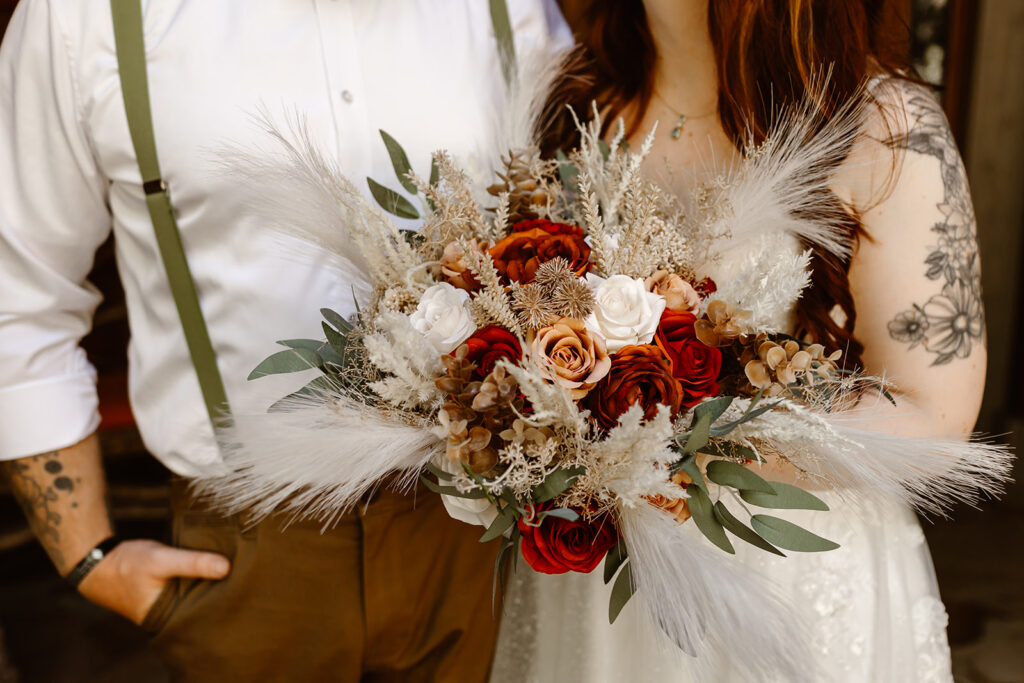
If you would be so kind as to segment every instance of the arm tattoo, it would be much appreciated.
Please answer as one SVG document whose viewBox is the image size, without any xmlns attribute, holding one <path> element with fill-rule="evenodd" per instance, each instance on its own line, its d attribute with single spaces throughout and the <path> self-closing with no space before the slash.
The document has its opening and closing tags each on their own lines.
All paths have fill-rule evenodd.
<svg viewBox="0 0 1024 683">
<path fill-rule="evenodd" d="M 65 474 L 59 451 L 31 457 L 32 464 L 16 460 L 3 463 L 3 469 L 8 475 L 15 496 L 24 511 L 33 531 L 48 554 L 59 568 L 65 565 L 63 554 L 60 548 L 62 515 L 56 509 L 63 496 L 72 496 L 76 483 Z M 71 508 L 77 507 L 77 503 L 70 501 Z M 34 463 L 42 463 L 38 468 Z"/>
<path fill-rule="evenodd" d="M 922 303 L 914 303 L 911 308 L 898 314 L 888 324 L 890 336 L 897 341 L 909 344 L 911 350 L 919 345 L 936 356 L 931 365 L 946 365 L 956 358 L 968 358 L 975 344 L 983 344 L 984 326 L 975 218 L 965 174 L 955 143 L 940 105 L 926 92 L 918 92 L 909 99 L 907 111 L 912 123 L 908 134 L 896 142 L 909 151 L 934 157 L 939 161 L 944 192 L 943 201 L 936 205 L 943 217 L 930 228 L 937 238 L 925 260 L 926 277 L 941 284 L 941 291 Z"/>
</svg>

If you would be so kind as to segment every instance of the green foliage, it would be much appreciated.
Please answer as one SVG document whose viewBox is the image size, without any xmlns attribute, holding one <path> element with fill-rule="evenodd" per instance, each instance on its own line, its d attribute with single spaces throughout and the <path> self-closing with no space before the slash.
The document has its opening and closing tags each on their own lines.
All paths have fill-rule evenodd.
<svg viewBox="0 0 1024 683">
<path fill-rule="evenodd" d="M 730 532 L 738 538 L 757 547 L 777 555 L 784 556 L 784 554 L 743 523 L 730 512 L 720 500 L 714 504 L 713 511 L 716 519 Z"/>
<path fill-rule="evenodd" d="M 559 468 L 551 472 L 548 476 L 534 491 L 534 498 L 536 502 L 540 503 L 548 501 L 563 493 L 570 488 L 576 479 L 586 471 L 581 467 L 574 467 L 572 468 Z"/>
<path fill-rule="evenodd" d="M 711 501 L 705 492 L 700 487 L 691 487 L 688 491 L 689 495 L 688 504 L 692 519 L 705 537 L 714 544 L 726 552 L 734 554 L 735 550 L 727 536 L 724 527 L 715 515 Z"/>
<path fill-rule="evenodd" d="M 417 187 L 409 180 L 408 175 L 412 170 L 407 156 L 404 150 L 398 142 L 391 136 L 383 130 L 379 130 L 380 134 L 386 147 L 396 175 L 403 188 L 414 195 L 418 192 Z"/>
<path fill-rule="evenodd" d="M 720 485 L 735 488 L 741 491 L 750 490 L 769 494 L 773 494 L 774 490 L 770 484 L 751 470 L 737 463 L 726 460 L 716 460 L 709 463 L 706 468 L 707 477 L 713 482 Z"/>
<path fill-rule="evenodd" d="M 758 534 L 775 545 L 785 549 L 801 552 L 818 552 L 836 549 L 839 545 L 812 533 L 790 522 L 771 516 L 758 514 L 751 517 L 751 525 Z"/>
<path fill-rule="evenodd" d="M 306 348 L 290 348 L 273 354 L 260 363 L 249 375 L 247 379 L 252 380 L 269 375 L 298 372 L 321 366 L 321 359 L 317 353 Z"/>
<path fill-rule="evenodd" d="M 801 509 L 823 511 L 828 511 L 829 507 L 825 502 L 807 491 L 796 486 L 779 482 L 768 482 L 772 488 L 772 493 L 749 490 L 740 491 L 740 496 L 745 502 L 760 507 L 774 509 Z"/>
<path fill-rule="evenodd" d="M 367 177 L 367 181 L 371 194 L 380 206 L 386 211 L 401 218 L 412 219 L 419 218 L 419 213 L 415 207 L 405 198 L 396 192 Z"/>
<path fill-rule="evenodd" d="M 618 543 L 607 553 L 603 568 L 603 579 L 605 584 L 609 583 L 626 561 L 628 557 L 625 541 L 621 538 Z"/>
<path fill-rule="evenodd" d="M 627 562 L 622 568 L 613 586 L 609 604 L 609 619 L 610 623 L 614 623 L 616 619 L 630 599 L 634 593 L 636 589 L 632 574 L 631 565 Z"/>
</svg>

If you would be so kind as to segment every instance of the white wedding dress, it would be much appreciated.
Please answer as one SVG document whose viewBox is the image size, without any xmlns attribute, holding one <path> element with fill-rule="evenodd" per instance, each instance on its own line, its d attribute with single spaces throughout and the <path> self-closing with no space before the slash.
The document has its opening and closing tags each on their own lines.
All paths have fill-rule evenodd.
<svg viewBox="0 0 1024 683">
<path fill-rule="evenodd" d="M 808 679 L 825 683 L 927 683 L 952 681 L 950 653 L 946 637 L 947 615 L 940 598 L 928 547 L 915 514 L 901 503 L 853 508 L 835 491 L 814 491 L 831 507 L 829 512 L 778 510 L 768 511 L 840 544 L 840 549 L 821 553 L 788 552 L 783 559 L 735 539 L 738 564 L 773 584 L 807 630 L 812 661 L 807 662 Z M 708 643 L 701 653 L 699 670 L 692 657 L 681 654 L 651 620 L 634 597 L 612 625 L 607 621 L 611 586 L 604 585 L 601 567 L 589 574 L 542 575 L 532 571 L 520 558 L 517 571 L 509 579 L 491 683 L 612 683 L 637 681 L 719 683 L 750 683 L 731 662 L 742 655 L 744 642 Z M 739 258 L 717 266 L 711 277 L 726 283 L 748 259 L 757 259 L 761 248 L 755 243 L 731 252 Z M 692 521 L 685 523 L 685 532 L 701 536 Z M 792 329 L 792 320 L 781 322 L 778 329 Z M 774 680 L 767 675 L 756 682 Z"/>
</svg>

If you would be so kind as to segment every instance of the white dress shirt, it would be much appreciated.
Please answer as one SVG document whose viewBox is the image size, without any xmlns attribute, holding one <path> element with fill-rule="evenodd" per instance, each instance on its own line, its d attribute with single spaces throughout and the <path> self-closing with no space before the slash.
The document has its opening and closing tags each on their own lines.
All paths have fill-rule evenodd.
<svg viewBox="0 0 1024 683">
<path fill-rule="evenodd" d="M 319 307 L 350 311 L 350 288 L 329 269 L 281 256 L 265 225 L 244 210 L 244 194 L 219 167 L 217 150 L 231 144 L 252 149 L 266 142 L 252 115 L 261 107 L 304 115 L 315 136 L 359 185 L 366 175 L 399 188 L 377 129 L 385 129 L 405 147 L 415 170 L 426 176 L 433 149 L 467 155 L 486 135 L 501 81 L 500 63 L 486 0 L 143 0 L 144 30 L 157 150 L 230 402 L 241 397 L 248 373 L 282 338 L 321 337 Z M 147 448 L 175 472 L 186 476 L 219 457 L 147 212 L 122 100 L 108 0 L 21 0 L 0 50 L 0 459 L 13 459 L 66 447 L 88 436 L 98 425 L 95 373 L 79 345 L 101 296 L 86 280 L 96 249 L 113 230 L 130 323 L 129 388 L 134 413 Z M 550 50 L 571 40 L 552 0 L 508 0 L 518 52 Z M 309 378 L 288 376 L 259 380 L 279 383 L 282 396 Z"/>
</svg>

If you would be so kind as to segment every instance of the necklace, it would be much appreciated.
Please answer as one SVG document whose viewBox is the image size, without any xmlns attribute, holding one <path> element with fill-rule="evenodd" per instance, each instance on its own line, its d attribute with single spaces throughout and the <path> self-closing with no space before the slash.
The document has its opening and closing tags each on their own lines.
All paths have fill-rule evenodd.
<svg viewBox="0 0 1024 683">
<path fill-rule="evenodd" d="M 691 117 L 677 108 L 672 106 L 655 88 L 652 92 L 661 102 L 673 112 L 678 114 L 678 118 L 675 125 L 670 132 L 670 136 L 674 141 L 679 139 L 687 121 L 692 118 L 703 118 L 717 113 L 717 110 L 696 116 Z"/>
</svg>

